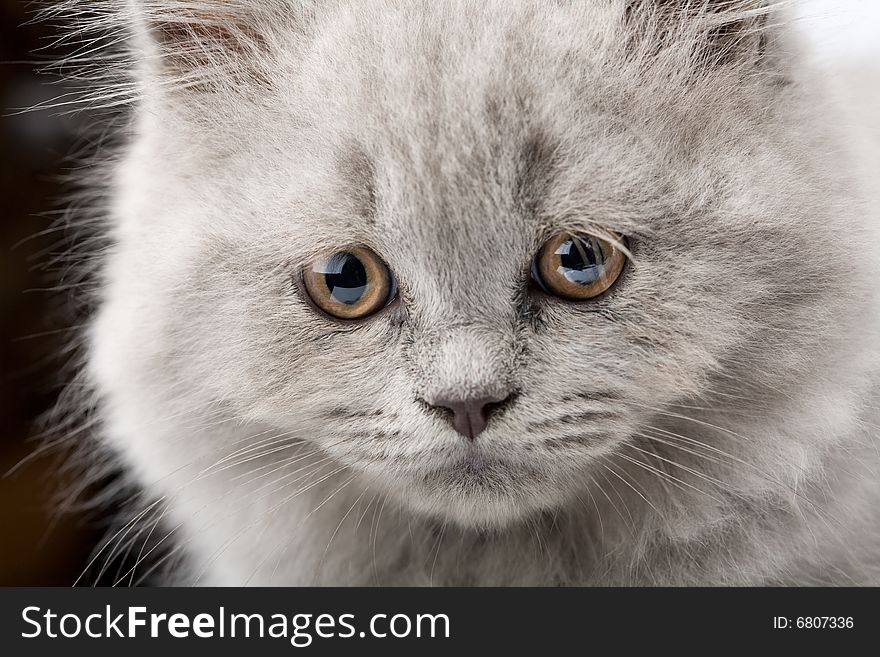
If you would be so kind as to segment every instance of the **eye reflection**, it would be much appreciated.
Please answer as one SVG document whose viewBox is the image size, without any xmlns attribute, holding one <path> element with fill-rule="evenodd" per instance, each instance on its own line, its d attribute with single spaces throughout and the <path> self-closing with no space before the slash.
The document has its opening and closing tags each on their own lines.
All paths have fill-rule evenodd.
<svg viewBox="0 0 880 657">
<path fill-rule="evenodd" d="M 595 237 L 590 236 L 585 239 L 569 239 L 562 243 L 555 253 L 559 258 L 559 265 L 557 271 L 571 282 L 583 286 L 592 285 L 604 275 L 606 258 L 601 246 Z"/>
<path fill-rule="evenodd" d="M 336 302 L 352 306 L 362 300 L 368 288 L 367 270 L 363 263 L 352 253 L 338 253 L 331 257 L 322 267 L 313 264 L 313 272 L 323 276 L 323 281 L 331 298 Z"/>
</svg>

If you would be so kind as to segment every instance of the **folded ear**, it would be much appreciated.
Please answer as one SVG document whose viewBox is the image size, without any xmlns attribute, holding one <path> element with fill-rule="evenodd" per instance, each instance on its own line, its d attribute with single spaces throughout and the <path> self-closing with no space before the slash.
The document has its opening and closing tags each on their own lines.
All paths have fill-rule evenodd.
<svg viewBox="0 0 880 657">
<path fill-rule="evenodd" d="M 308 2 L 291 0 L 128 0 L 134 11 L 134 22 L 149 54 L 147 60 L 148 68 L 175 89 L 204 90 L 228 89 L 243 83 L 269 85 L 271 80 L 272 61 L 277 39 L 282 35 L 294 35 L 306 15 Z"/>
<path fill-rule="evenodd" d="M 699 62 L 709 65 L 719 65 L 735 63 L 752 63 L 762 59 L 766 49 L 770 24 L 770 16 L 780 2 L 776 0 L 626 0 L 626 17 L 649 47 L 659 51 L 665 47 L 682 46 L 693 49 L 691 53 Z"/>
</svg>

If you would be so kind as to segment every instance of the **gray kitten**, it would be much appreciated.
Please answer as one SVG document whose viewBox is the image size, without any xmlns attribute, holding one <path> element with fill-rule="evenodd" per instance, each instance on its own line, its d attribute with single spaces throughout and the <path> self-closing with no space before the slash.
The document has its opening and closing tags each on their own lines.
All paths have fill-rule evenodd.
<svg viewBox="0 0 880 657">
<path fill-rule="evenodd" d="M 111 247 L 102 261 L 100 309 L 88 333 L 87 371 L 103 440 L 152 499 L 95 557 L 128 548 L 143 555 L 150 535 L 187 557 L 168 580 L 186 584 L 606 585 L 880 584 L 880 452 L 877 445 L 877 212 L 852 151 L 773 6 L 759 0 L 521 0 L 229 1 L 122 0 L 90 4 L 82 19 L 98 26 L 124 25 L 134 79 L 107 96 L 134 98 L 135 115 L 109 185 Z"/>
</svg>

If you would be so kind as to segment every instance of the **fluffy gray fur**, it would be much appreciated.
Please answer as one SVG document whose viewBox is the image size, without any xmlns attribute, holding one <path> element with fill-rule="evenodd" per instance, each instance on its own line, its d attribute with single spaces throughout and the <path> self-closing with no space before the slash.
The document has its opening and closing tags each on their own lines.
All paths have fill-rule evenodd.
<svg viewBox="0 0 880 657">
<path fill-rule="evenodd" d="M 877 214 L 854 157 L 774 7 L 758 0 L 608 0 L 134 1 L 63 5 L 92 27 L 125 30 L 130 81 L 102 96 L 134 103 L 135 115 L 109 187 L 111 248 L 102 261 L 100 309 L 89 331 L 87 371 L 103 426 L 102 439 L 157 501 L 141 518 L 173 528 L 168 541 L 189 558 L 173 579 L 187 584 L 484 585 L 711 585 L 880 583 L 880 482 L 877 477 Z M 362 323 L 336 323 L 314 312 L 294 283 L 299 268 L 321 253 L 354 244 L 370 246 L 400 280 L 400 302 Z M 628 237 L 631 262 L 613 293 L 587 305 L 565 302 L 528 289 L 529 263 L 545 239 L 560 231 L 615 231 Z M 472 444 L 420 400 L 462 391 L 517 395 Z"/>
</svg>

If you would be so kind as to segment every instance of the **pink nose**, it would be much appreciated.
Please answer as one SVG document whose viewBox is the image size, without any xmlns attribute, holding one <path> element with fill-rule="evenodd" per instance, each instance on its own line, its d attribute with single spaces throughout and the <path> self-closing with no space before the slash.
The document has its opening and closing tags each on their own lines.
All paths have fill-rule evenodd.
<svg viewBox="0 0 880 657">
<path fill-rule="evenodd" d="M 440 408 L 449 409 L 452 413 L 452 425 L 457 432 L 472 441 L 486 429 L 491 415 L 497 411 L 509 401 L 511 396 L 503 397 L 493 397 L 489 396 L 477 398 L 453 399 L 438 399 L 430 405 Z"/>
</svg>

